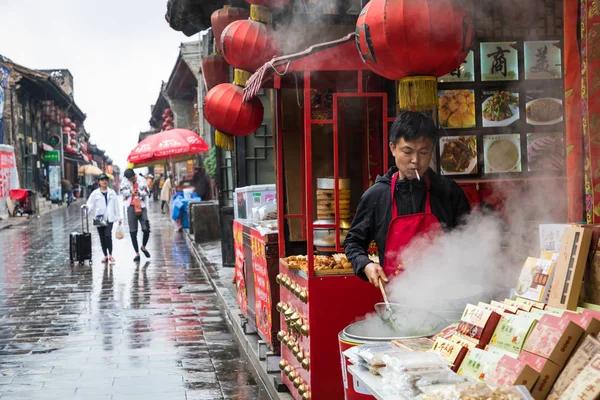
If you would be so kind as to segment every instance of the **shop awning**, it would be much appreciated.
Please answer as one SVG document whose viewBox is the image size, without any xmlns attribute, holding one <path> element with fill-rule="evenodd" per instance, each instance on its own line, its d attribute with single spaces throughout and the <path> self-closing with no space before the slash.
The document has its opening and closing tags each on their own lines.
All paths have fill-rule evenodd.
<svg viewBox="0 0 600 400">
<path fill-rule="evenodd" d="M 364 70 L 369 69 L 362 60 L 355 43 L 355 33 L 352 33 L 340 39 L 333 41 L 314 45 L 301 52 L 276 58 L 268 62 L 256 71 L 249 79 L 244 90 L 244 101 L 247 101 L 256 96 L 265 83 L 269 81 L 275 74 L 283 75 L 291 71 L 333 71 Z"/>
<path fill-rule="evenodd" d="M 64 152 L 64 158 L 65 162 L 69 162 L 77 164 L 79 164 L 83 162 L 83 159 L 80 154 L 75 154 Z"/>
</svg>

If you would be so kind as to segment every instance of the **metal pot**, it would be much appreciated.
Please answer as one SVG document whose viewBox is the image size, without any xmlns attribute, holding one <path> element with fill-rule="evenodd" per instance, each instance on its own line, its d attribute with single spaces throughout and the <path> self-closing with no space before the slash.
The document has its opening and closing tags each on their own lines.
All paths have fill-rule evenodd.
<svg viewBox="0 0 600 400">
<path fill-rule="evenodd" d="M 335 178 L 317 178 L 317 189 L 328 190 L 335 190 Z M 338 188 L 341 190 L 350 190 L 350 179 L 338 179 Z"/>
<path fill-rule="evenodd" d="M 335 225 L 335 221 L 331 220 L 316 220 L 313 225 L 314 245 L 320 248 L 335 248 L 336 244 L 335 241 L 336 229 L 321 226 L 326 225 Z M 350 220 L 340 220 L 340 244 L 342 246 L 350 228 L 351 222 Z"/>
</svg>

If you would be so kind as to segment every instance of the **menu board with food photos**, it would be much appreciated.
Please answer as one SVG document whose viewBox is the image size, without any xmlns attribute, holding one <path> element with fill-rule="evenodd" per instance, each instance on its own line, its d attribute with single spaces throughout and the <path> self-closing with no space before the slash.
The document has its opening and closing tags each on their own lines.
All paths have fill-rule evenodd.
<svg viewBox="0 0 600 400">
<path fill-rule="evenodd" d="M 486 173 L 513 173 L 522 171 L 520 134 L 503 134 L 501 135 L 486 135 L 483 140 L 484 148 L 484 166 Z"/>
<path fill-rule="evenodd" d="M 475 96 L 473 90 L 466 89 L 462 90 L 439 90 L 438 115 L 439 122 L 442 127 L 450 129 L 465 128 L 473 128 L 476 126 L 475 109 Z"/>
<path fill-rule="evenodd" d="M 537 133 L 527 133 L 527 149 L 528 171 L 561 171 L 565 169 L 565 144 L 564 135 L 559 132 L 541 132 Z"/>
<path fill-rule="evenodd" d="M 454 70 L 438 78 L 438 100 L 437 115 L 440 131 L 439 149 L 436 153 L 437 169 L 440 174 L 451 176 L 458 181 L 511 180 L 532 177 L 550 177 L 565 176 L 566 166 L 563 66 L 562 15 L 562 3 L 556 0 L 556 7 L 546 9 L 534 7 L 527 11 L 528 19 L 507 11 L 513 7 L 506 3 L 489 0 L 465 0 L 475 11 L 475 38 L 466 59 Z M 536 25 L 535 21 L 544 19 L 544 23 Z"/>
<path fill-rule="evenodd" d="M 514 91 L 502 90 L 490 90 L 484 89 L 482 92 L 482 127 L 503 127 L 511 125 L 519 120 L 520 116 L 519 103 L 519 93 Z"/>
<path fill-rule="evenodd" d="M 564 114 L 562 95 L 560 88 L 548 87 L 540 87 L 536 88 L 526 89 L 526 120 L 527 124 L 535 126 L 542 126 L 555 125 L 563 122 Z"/>
<path fill-rule="evenodd" d="M 477 140 L 476 136 L 449 136 L 440 138 L 440 170 L 443 175 L 472 175 L 478 173 L 477 162 Z"/>
</svg>

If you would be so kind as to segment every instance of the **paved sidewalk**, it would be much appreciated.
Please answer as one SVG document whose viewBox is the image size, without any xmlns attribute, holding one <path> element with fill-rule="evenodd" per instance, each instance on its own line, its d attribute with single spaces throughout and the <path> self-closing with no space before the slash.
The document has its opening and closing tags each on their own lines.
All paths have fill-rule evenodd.
<svg viewBox="0 0 600 400">
<path fill-rule="evenodd" d="M 128 238 L 115 242 L 116 266 L 108 267 L 100 262 L 101 254 L 97 233 L 93 232 L 94 266 L 70 267 L 68 260 L 68 232 L 80 229 L 79 208 L 64 209 L 20 225 L 0 231 L 0 399 L 84 399 L 88 400 L 153 399 L 257 399 L 263 396 L 235 346 L 224 314 L 218 309 L 215 292 L 190 254 L 183 235 L 174 233 L 171 223 L 153 202 L 150 215 L 153 230 L 148 248 L 153 258 L 136 265 L 132 260 L 134 255 Z"/>
</svg>

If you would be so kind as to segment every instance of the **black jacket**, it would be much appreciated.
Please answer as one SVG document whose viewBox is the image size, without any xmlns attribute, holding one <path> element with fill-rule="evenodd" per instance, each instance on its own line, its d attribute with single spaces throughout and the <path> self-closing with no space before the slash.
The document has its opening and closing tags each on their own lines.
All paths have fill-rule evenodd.
<svg viewBox="0 0 600 400">
<path fill-rule="evenodd" d="M 345 253 L 352 265 L 356 275 L 366 280 L 364 271 L 365 266 L 371 262 L 368 257 L 367 250 L 372 240 L 376 242 L 379 254 L 380 265 L 383 264 L 387 233 L 391 218 L 391 182 L 393 174 L 399 170 L 393 166 L 384 176 L 378 176 L 375 184 L 362 195 L 350 230 L 344 242 Z M 437 174 L 430 168 L 427 172 L 430 179 L 430 198 L 432 213 L 437 217 L 445 231 L 450 230 L 458 225 L 462 218 L 470 212 L 470 205 L 462 189 L 453 181 Z M 411 180 L 406 179 L 397 181 L 395 198 L 398 209 L 398 215 L 405 215 L 424 212 L 426 197 L 426 185 L 424 180 Z"/>
</svg>

